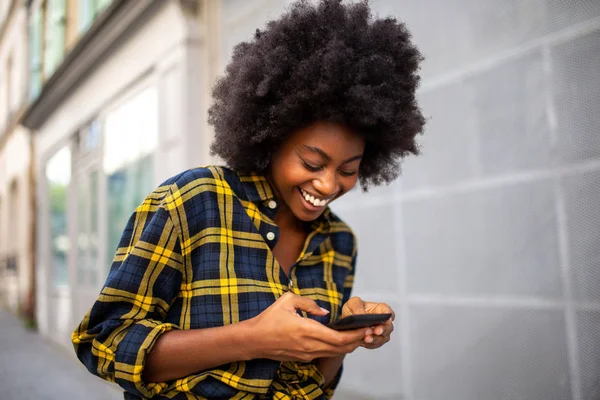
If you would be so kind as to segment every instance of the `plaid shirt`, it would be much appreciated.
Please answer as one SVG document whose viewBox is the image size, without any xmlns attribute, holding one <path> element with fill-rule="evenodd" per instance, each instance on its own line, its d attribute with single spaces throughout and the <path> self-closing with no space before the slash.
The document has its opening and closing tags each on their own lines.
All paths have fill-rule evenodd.
<svg viewBox="0 0 600 400">
<path fill-rule="evenodd" d="M 331 313 L 323 317 L 310 317 L 325 323 L 337 318 L 352 289 L 356 256 L 355 238 L 350 229 L 328 209 L 312 225 L 303 249 L 288 278 L 275 259 L 272 250 L 279 237 L 279 231 L 273 220 L 278 208 L 273 192 L 266 178 L 258 175 L 242 175 L 226 168 L 211 167 L 190 170 L 171 178 L 148 196 L 131 217 L 124 231 L 108 277 L 98 299 L 71 336 L 77 355 L 90 372 L 124 387 L 126 399 L 154 398 L 187 399 L 218 398 L 253 399 L 265 398 L 286 399 L 321 399 L 330 397 L 341 373 L 326 394 L 323 389 L 323 377 L 314 364 L 260 359 L 229 364 L 164 383 L 146 383 L 141 380 L 144 360 L 161 333 L 173 329 L 201 329 L 232 324 L 255 317 L 288 291 L 313 299 Z"/>
</svg>

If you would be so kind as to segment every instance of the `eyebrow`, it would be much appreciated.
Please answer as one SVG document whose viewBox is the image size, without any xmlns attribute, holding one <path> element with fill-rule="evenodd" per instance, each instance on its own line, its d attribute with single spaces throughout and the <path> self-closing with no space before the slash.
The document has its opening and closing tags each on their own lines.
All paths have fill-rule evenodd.
<svg viewBox="0 0 600 400">
<path fill-rule="evenodd" d="M 331 161 L 331 157 L 324 151 L 321 149 L 317 147 L 305 145 L 303 147 L 308 150 L 314 153 L 316 153 L 320 155 L 325 159 L 328 161 Z M 346 164 L 356 160 L 359 160 L 363 158 L 362 154 L 358 154 L 343 161 L 342 164 Z"/>
</svg>

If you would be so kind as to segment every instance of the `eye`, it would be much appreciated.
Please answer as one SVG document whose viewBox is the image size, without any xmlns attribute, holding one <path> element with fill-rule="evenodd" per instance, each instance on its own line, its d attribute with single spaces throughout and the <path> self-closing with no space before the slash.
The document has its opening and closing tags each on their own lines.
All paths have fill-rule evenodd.
<svg viewBox="0 0 600 400">
<path fill-rule="evenodd" d="M 304 160 L 302 160 L 302 162 L 305 168 L 310 171 L 312 172 L 316 172 L 322 170 L 323 168 L 323 166 L 318 166 L 310 164 Z"/>
<path fill-rule="evenodd" d="M 349 177 L 353 176 L 358 172 L 354 171 L 345 171 L 341 170 L 339 171 L 340 175 L 341 175 L 345 177 Z"/>
</svg>

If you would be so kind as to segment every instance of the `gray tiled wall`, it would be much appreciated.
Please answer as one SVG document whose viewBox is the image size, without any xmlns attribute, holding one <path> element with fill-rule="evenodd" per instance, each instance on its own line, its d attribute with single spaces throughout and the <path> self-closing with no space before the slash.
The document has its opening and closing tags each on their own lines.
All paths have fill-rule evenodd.
<svg viewBox="0 0 600 400">
<path fill-rule="evenodd" d="M 426 56 L 420 100 L 429 123 L 422 139 L 423 156 L 405 161 L 403 176 L 390 193 L 352 194 L 337 206 L 338 213 L 357 226 L 361 257 L 356 282 L 356 294 L 398 304 L 399 349 L 381 349 L 387 359 L 390 351 L 398 351 L 394 363 L 381 368 L 377 382 L 395 382 L 394 390 L 379 391 L 377 386 L 361 385 L 363 351 L 348 359 L 342 397 L 352 394 L 358 398 L 403 398 L 413 400 L 600 399 L 600 96 L 600 1 L 521 0 L 517 1 L 433 0 L 424 7 L 422 2 L 373 0 L 373 8 L 381 14 L 392 13 L 408 23 Z M 390 267 L 389 259 L 396 259 L 396 266 Z"/>
<path fill-rule="evenodd" d="M 410 293 L 421 294 L 428 293 L 449 296 L 519 296 L 558 299 L 562 297 L 557 226 L 552 180 L 544 180 L 514 184 L 457 194 L 450 194 L 431 199 L 420 199 L 402 203 L 404 217 L 407 284 Z"/>
<path fill-rule="evenodd" d="M 564 177 L 561 183 L 564 187 L 565 209 L 567 224 L 565 234 L 569 239 L 567 248 L 573 281 L 573 296 L 577 301 L 586 302 L 600 302 L 600 169 L 579 174 L 571 174 Z M 600 378 L 600 370 L 597 374 Z"/>
<path fill-rule="evenodd" d="M 582 400 L 595 400 L 600 398 L 600 375 L 598 372 L 600 369 L 600 311 L 579 311 L 577 317 L 577 337 L 579 345 L 579 354 L 581 366 L 581 374 Z"/>
<path fill-rule="evenodd" d="M 600 0 L 370 0 L 374 12 L 383 15 L 393 14 L 406 22 L 427 59 L 422 69 L 423 85 L 419 94 L 424 113 L 430 120 L 421 141 L 423 156 L 405 160 L 402 178 L 391 186 L 373 189 L 366 195 L 357 190 L 340 199 L 332 208 L 356 230 L 360 244 L 355 294 L 376 301 L 386 301 L 396 309 L 397 317 L 393 341 L 378 351 L 360 350 L 348 358 L 337 399 L 476 400 L 598 400 L 600 391 Z M 240 0 L 226 0 L 224 13 L 225 35 L 223 47 L 228 58 L 232 44 L 248 36 L 267 19 L 276 17 L 290 1 L 255 0 L 255 9 Z"/>
</svg>

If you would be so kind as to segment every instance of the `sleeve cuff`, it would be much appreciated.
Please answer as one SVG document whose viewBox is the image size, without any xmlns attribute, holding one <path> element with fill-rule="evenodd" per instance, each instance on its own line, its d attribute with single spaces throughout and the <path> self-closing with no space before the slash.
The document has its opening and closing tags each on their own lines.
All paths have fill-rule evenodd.
<svg viewBox="0 0 600 400">
<path fill-rule="evenodd" d="M 142 375 L 147 354 L 149 353 L 162 333 L 172 330 L 177 329 L 176 325 L 165 323 L 153 320 L 141 320 L 133 324 L 119 343 L 116 349 L 114 370 L 115 382 L 128 392 L 141 395 L 143 397 L 150 398 L 158 394 L 169 386 L 165 383 L 153 383 L 145 384 L 142 379 Z"/>
</svg>

